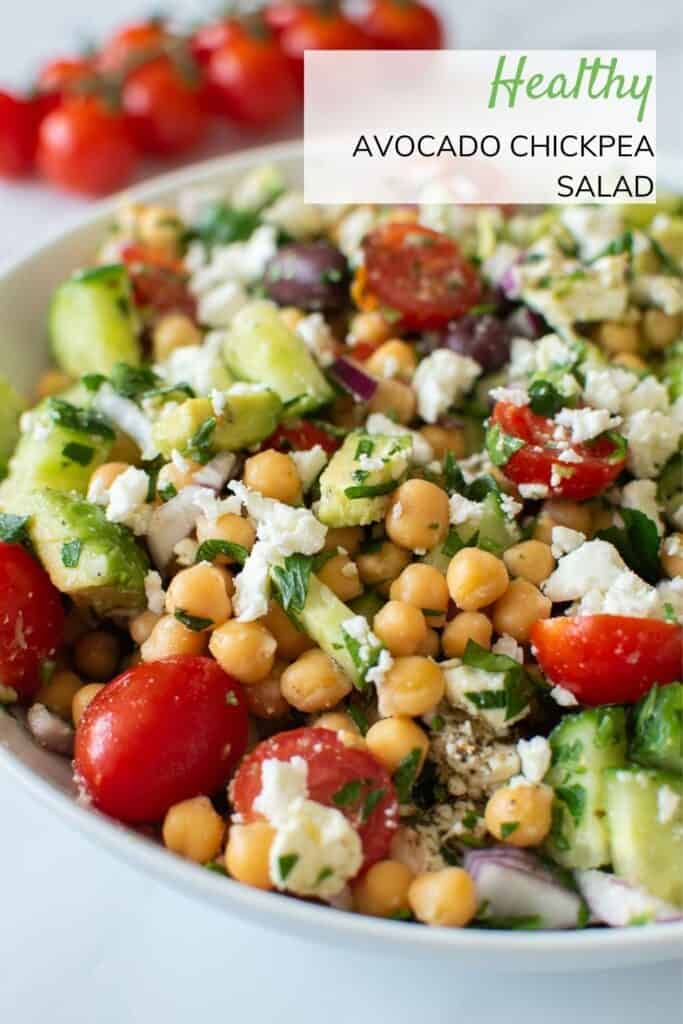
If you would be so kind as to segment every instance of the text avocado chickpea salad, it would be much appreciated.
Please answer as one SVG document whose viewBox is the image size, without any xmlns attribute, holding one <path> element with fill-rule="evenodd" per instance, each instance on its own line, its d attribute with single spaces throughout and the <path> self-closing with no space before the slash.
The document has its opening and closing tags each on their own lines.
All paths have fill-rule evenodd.
<svg viewBox="0 0 683 1024">
<path fill-rule="evenodd" d="M 180 197 L 177 209 L 135 205 L 123 209 L 92 265 L 73 274 L 56 291 L 48 315 L 55 367 L 39 379 L 39 402 L 28 409 L 8 382 L 0 384 L 0 666 L 0 699 L 46 748 L 72 757 L 81 797 L 108 815 L 157 835 L 170 850 L 242 883 L 376 916 L 450 927 L 565 929 L 678 920 L 683 917 L 683 208 L 677 196 L 652 206 L 543 209 L 309 207 L 271 165 L 249 174 L 230 195 L 198 189 Z"/>
</svg>

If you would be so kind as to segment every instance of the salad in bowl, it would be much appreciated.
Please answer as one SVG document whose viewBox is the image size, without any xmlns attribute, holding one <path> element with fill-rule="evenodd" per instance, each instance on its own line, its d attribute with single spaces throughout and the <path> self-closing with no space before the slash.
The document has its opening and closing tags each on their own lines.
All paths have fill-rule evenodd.
<svg viewBox="0 0 683 1024">
<path fill-rule="evenodd" d="M 556 929 L 653 924 L 683 919 L 683 218 L 680 198 L 666 195 L 653 207 L 308 207 L 274 164 L 250 172 L 234 189 L 191 188 L 172 205 L 124 205 L 89 260 L 56 287 L 47 316 L 54 367 L 40 376 L 31 402 L 0 379 L 0 702 L 42 747 L 71 761 L 80 801 L 199 865 L 252 887 L 375 917 L 445 928 Z"/>
</svg>

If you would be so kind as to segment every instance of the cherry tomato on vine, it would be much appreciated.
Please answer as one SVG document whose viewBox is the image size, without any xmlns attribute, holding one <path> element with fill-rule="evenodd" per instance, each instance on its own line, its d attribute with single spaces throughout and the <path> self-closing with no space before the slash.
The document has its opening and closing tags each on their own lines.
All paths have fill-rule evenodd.
<svg viewBox="0 0 683 1024">
<path fill-rule="evenodd" d="M 135 166 L 138 154 L 127 123 L 119 113 L 110 109 L 104 101 L 95 96 L 71 97 L 48 115 L 40 124 L 37 162 L 40 170 L 50 182 L 68 190 L 89 195 L 102 195 L 126 185 Z"/>
<path fill-rule="evenodd" d="M 442 48 L 443 42 L 443 31 L 440 19 L 428 6 L 415 0 L 373 0 L 369 10 L 359 24 L 377 49 L 412 49 L 417 50 Z"/>
<path fill-rule="evenodd" d="M 264 13 L 264 18 L 265 22 L 272 31 L 278 33 L 283 31 L 295 22 L 307 9 L 307 5 L 300 3 L 290 3 L 286 2 L 272 4 L 267 7 Z"/>
<path fill-rule="evenodd" d="M 40 93 L 58 98 L 75 90 L 94 74 L 94 65 L 90 59 L 83 57 L 69 57 L 67 58 L 58 58 L 49 62 L 42 67 L 38 75 L 37 88 Z"/>
<path fill-rule="evenodd" d="M 184 74 L 169 57 L 160 57 L 139 67 L 129 75 L 124 86 L 122 96 L 123 106 L 136 140 L 141 150 L 154 154 L 171 155 L 184 152 L 199 143 L 205 134 L 208 124 L 205 112 L 202 106 L 202 92 L 199 84 Z"/>
<path fill-rule="evenodd" d="M 274 37 L 246 33 L 241 36 L 235 36 L 212 54 L 208 64 L 207 73 L 213 108 L 246 127 L 263 128 L 283 120 L 295 109 L 298 99 L 295 81 L 289 63 L 281 51 Z"/>
<path fill-rule="evenodd" d="M 238 19 L 229 17 L 217 20 L 201 26 L 195 32 L 190 41 L 191 50 L 194 57 L 200 64 L 205 65 L 215 51 L 227 44 L 237 36 L 243 35 L 242 25 Z"/>
<path fill-rule="evenodd" d="M 170 39 L 164 24 L 156 20 L 126 24 L 118 30 L 104 43 L 97 60 L 97 67 L 103 71 L 126 71 L 133 65 L 144 59 L 151 59 L 161 54 Z"/>
<path fill-rule="evenodd" d="M 304 54 L 306 50 L 348 50 L 367 49 L 370 45 L 367 37 L 358 25 L 345 16 L 337 3 L 326 3 L 318 8 L 305 8 L 280 34 L 280 44 L 283 51 L 290 60 L 296 72 L 299 85 L 303 89 L 304 69 Z"/>
<path fill-rule="evenodd" d="M 88 706 L 77 728 L 75 744 L 76 777 L 95 806 L 116 819 L 132 823 L 160 821 L 172 804 L 199 795 L 213 795 L 226 783 L 246 748 L 248 723 L 246 704 L 241 686 L 210 658 L 185 655 L 139 664 L 105 686 Z"/>
<path fill-rule="evenodd" d="M 24 548 L 16 544 L 0 543 L 0 683 L 15 690 L 21 700 L 28 700 L 40 686 L 40 669 L 42 661 L 52 657 L 63 641 L 64 616 L 60 594 L 43 568 Z"/>
<path fill-rule="evenodd" d="M 29 174 L 33 168 L 36 148 L 38 125 L 38 109 L 32 101 L 6 92 L 0 92 L 0 176 L 8 178 L 17 178 Z"/>
</svg>

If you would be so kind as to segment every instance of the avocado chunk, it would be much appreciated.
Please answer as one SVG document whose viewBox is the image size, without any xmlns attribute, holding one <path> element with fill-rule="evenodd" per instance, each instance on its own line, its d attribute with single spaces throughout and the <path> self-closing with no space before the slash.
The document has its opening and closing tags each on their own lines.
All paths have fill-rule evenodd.
<svg viewBox="0 0 683 1024">
<path fill-rule="evenodd" d="M 406 473 L 412 449 L 412 441 L 409 435 L 386 436 L 358 431 L 348 435 L 340 449 L 336 452 L 320 478 L 320 502 L 317 515 L 320 521 L 329 526 L 336 527 L 371 524 L 384 518 L 389 502 L 389 496 L 397 487 Z"/>
<path fill-rule="evenodd" d="M 29 413 L 25 414 L 24 427 L 10 465 L 9 477 L 3 486 L 3 493 L 14 489 L 24 491 L 38 490 L 44 487 L 85 494 L 93 471 L 108 460 L 115 441 L 115 432 L 106 419 L 91 411 L 79 408 L 59 398 L 51 397 L 41 403 Z"/>
<path fill-rule="evenodd" d="M 605 816 L 606 787 L 604 769 L 619 768 L 625 764 L 626 747 L 625 712 L 621 707 L 605 707 L 588 710 L 563 718 L 548 738 L 552 752 L 551 767 L 544 781 L 555 790 L 552 825 L 545 847 L 552 859 L 564 867 L 585 869 L 603 866 L 610 862 L 610 842 Z"/>
<path fill-rule="evenodd" d="M 278 395 L 286 408 L 288 417 L 302 415 L 330 402 L 334 396 L 330 386 L 310 355 L 302 339 L 287 327 L 274 304 L 266 301 L 256 301 L 242 308 L 234 317 L 231 328 L 225 335 L 223 353 L 229 369 L 238 378 L 267 386 Z"/>
<path fill-rule="evenodd" d="M 632 766 L 619 769 L 611 769 L 606 772 L 606 806 L 613 868 L 616 874 L 635 885 L 641 886 L 655 896 L 674 905 L 683 907 L 683 780 L 669 773 Z"/>
<path fill-rule="evenodd" d="M 12 387 L 5 377 L 0 375 L 0 480 L 4 477 L 7 471 L 8 461 L 20 437 L 19 418 L 25 407 L 25 401 Z"/>
<path fill-rule="evenodd" d="M 174 450 L 204 463 L 215 454 L 224 451 L 235 451 L 257 444 L 273 433 L 279 421 L 283 404 L 274 392 L 263 387 L 238 384 L 220 394 L 218 407 L 208 398 L 192 398 L 179 405 L 165 406 L 151 429 L 154 442 L 165 457 L 169 458 Z"/>
<path fill-rule="evenodd" d="M 630 753 L 633 760 L 647 767 L 665 770 L 683 777 L 683 684 L 675 682 L 664 686 L 653 686 L 647 695 L 636 705 L 634 717 L 634 733 L 630 749 Z"/>
<path fill-rule="evenodd" d="M 75 378 L 88 373 L 109 374 L 116 362 L 138 365 L 141 360 L 141 348 L 137 333 L 137 323 L 133 305 L 131 285 L 126 268 L 122 265 L 108 265 L 77 273 L 58 287 L 53 296 L 49 316 L 49 328 L 54 358 L 63 370 Z"/>
<path fill-rule="evenodd" d="M 56 587 L 77 603 L 91 606 L 98 615 L 141 609 L 146 605 L 144 579 L 149 567 L 148 559 L 127 528 L 108 521 L 102 508 L 76 497 L 47 489 L 26 495 L 22 503 L 24 512 L 30 514 L 29 535 L 38 556 Z"/>
</svg>

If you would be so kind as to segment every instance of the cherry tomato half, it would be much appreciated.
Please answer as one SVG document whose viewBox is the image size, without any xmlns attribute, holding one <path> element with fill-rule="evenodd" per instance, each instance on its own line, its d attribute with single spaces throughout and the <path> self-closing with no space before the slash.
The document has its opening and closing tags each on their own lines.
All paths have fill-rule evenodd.
<svg viewBox="0 0 683 1024">
<path fill-rule="evenodd" d="M 133 244 L 122 247 L 121 258 L 126 265 L 132 282 L 135 303 L 142 310 L 159 316 L 171 312 L 182 312 L 192 318 L 196 318 L 196 301 L 188 286 L 188 275 L 182 263 L 169 257 L 165 254 L 144 245 Z"/>
<path fill-rule="evenodd" d="M 541 484 L 547 486 L 552 496 L 575 500 L 584 500 L 599 495 L 611 485 L 624 468 L 626 458 L 617 455 L 618 449 L 614 441 L 607 437 L 599 438 L 590 443 L 575 444 L 571 447 L 580 461 L 569 463 L 559 460 L 562 450 L 553 438 L 555 426 L 552 421 L 536 414 L 527 406 L 516 406 L 510 403 L 498 402 L 493 410 L 492 419 L 505 433 L 525 441 L 524 446 L 514 453 L 502 469 L 503 473 L 516 484 Z"/>
<path fill-rule="evenodd" d="M 271 436 L 263 442 L 262 450 L 274 448 L 283 451 L 307 451 L 318 445 L 328 454 L 332 454 L 339 448 L 340 442 L 330 434 L 306 421 L 291 422 L 287 425 L 279 426 Z"/>
<path fill-rule="evenodd" d="M 683 626 L 651 619 L 604 615 L 561 617 L 536 622 L 532 628 L 531 639 L 537 659 L 544 673 L 554 683 L 571 691 L 581 703 L 593 706 L 605 704 L 635 702 L 656 683 L 665 684 L 680 679 L 683 660 Z"/>
<path fill-rule="evenodd" d="M 199 795 L 212 795 L 225 784 L 246 748 L 248 719 L 242 688 L 209 657 L 179 656 L 135 666 L 107 685 L 88 706 L 77 728 L 75 743 L 75 768 L 77 780 L 97 808 L 115 818 L 132 823 L 160 821 L 172 804 Z"/>
<path fill-rule="evenodd" d="M 361 27 L 377 49 L 411 49 L 415 50 L 438 49 L 443 46 L 443 32 L 440 19 L 429 7 L 415 0 L 373 0 L 365 18 L 360 21 Z"/>
<path fill-rule="evenodd" d="M 306 8 L 295 17 L 290 22 L 280 33 L 279 39 L 283 51 L 290 60 L 295 71 L 299 88 L 303 91 L 304 73 L 304 55 L 306 50 L 360 50 L 369 48 L 369 41 L 359 26 L 342 14 L 337 4 L 327 4 L 319 8 Z"/>
<path fill-rule="evenodd" d="M 281 121 L 295 109 L 298 101 L 295 81 L 290 66 L 274 38 L 245 34 L 234 36 L 210 56 L 207 70 L 209 89 L 214 110 L 246 127 L 263 128 Z"/>
<path fill-rule="evenodd" d="M 0 543 L 0 683 L 15 690 L 21 699 L 29 699 L 40 686 L 40 669 L 42 661 L 53 656 L 63 640 L 64 616 L 60 594 L 38 562 L 20 545 Z"/>
<path fill-rule="evenodd" d="M 358 831 L 363 844 L 364 868 L 385 857 L 398 824 L 398 804 L 393 784 L 385 769 L 369 753 L 346 747 L 333 731 L 322 729 L 305 727 L 276 735 L 262 742 L 244 759 L 231 784 L 230 793 L 234 808 L 247 822 L 259 817 L 251 808 L 261 789 L 261 766 L 266 759 L 288 761 L 294 756 L 301 756 L 308 764 L 308 787 L 310 799 L 342 811 Z M 334 798 L 350 782 L 360 782 L 358 796 L 352 800 L 336 802 Z"/>
<path fill-rule="evenodd" d="M 445 235 L 414 223 L 390 222 L 375 229 L 364 239 L 366 300 L 368 306 L 385 306 L 402 315 L 400 324 L 404 329 L 418 330 L 437 329 L 463 314 L 480 300 L 482 285 L 474 267 L 464 259 L 457 244 Z"/>
<path fill-rule="evenodd" d="M 112 110 L 98 97 L 70 97 L 43 120 L 40 127 L 37 160 L 39 168 L 49 181 L 68 190 L 89 195 L 102 195 L 121 187 L 128 182 L 137 160 L 137 151 L 124 118 Z"/>
<path fill-rule="evenodd" d="M 0 92 L 0 176 L 7 178 L 18 178 L 30 173 L 33 168 L 37 141 L 38 121 L 38 109 L 30 100 L 5 92 Z"/>
<path fill-rule="evenodd" d="M 161 57 L 139 67 L 129 75 L 123 89 L 123 107 L 128 117 L 135 139 L 142 150 L 153 154 L 170 155 L 181 153 L 191 148 L 200 142 L 206 131 L 208 123 L 202 105 L 202 93 L 198 85 L 188 79 L 168 57 Z"/>
<path fill-rule="evenodd" d="M 98 68 L 103 71 L 126 71 L 145 59 L 152 59 L 162 53 L 169 40 L 169 36 L 163 24 L 156 20 L 126 24 L 115 32 L 104 44 L 97 60 Z"/>
</svg>

